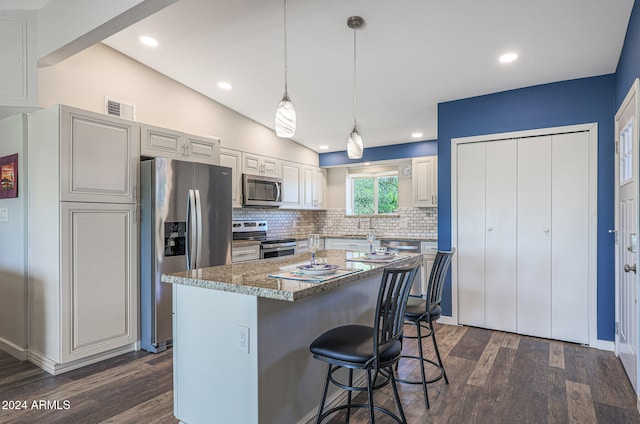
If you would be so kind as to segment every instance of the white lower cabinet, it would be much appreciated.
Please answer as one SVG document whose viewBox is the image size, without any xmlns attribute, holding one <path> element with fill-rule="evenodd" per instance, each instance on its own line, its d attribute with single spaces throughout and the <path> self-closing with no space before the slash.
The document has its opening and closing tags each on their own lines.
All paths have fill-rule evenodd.
<svg viewBox="0 0 640 424">
<path fill-rule="evenodd" d="M 237 247 L 232 247 L 232 263 L 236 263 L 245 261 L 256 260 L 260 259 L 260 244 L 245 246 Z"/>
<path fill-rule="evenodd" d="M 61 331 L 61 362 L 65 363 L 136 343 L 137 336 L 137 242 L 136 205 L 94 204 L 63 202 L 61 206 L 61 310 L 62 314 Z"/>
<path fill-rule="evenodd" d="M 590 213 L 593 195 L 591 191 L 590 138 L 588 131 L 563 134 L 460 144 L 456 146 L 457 240 L 458 319 L 459 323 L 535 336 L 589 344 L 589 331 L 590 243 L 594 238 L 590 224 Z"/>
<path fill-rule="evenodd" d="M 357 239 L 335 238 L 325 238 L 325 249 L 333 249 L 354 251 L 363 252 L 369 252 L 370 248 L 369 244 L 367 240 Z M 379 245 L 379 241 L 376 241 L 374 247 Z"/>
</svg>

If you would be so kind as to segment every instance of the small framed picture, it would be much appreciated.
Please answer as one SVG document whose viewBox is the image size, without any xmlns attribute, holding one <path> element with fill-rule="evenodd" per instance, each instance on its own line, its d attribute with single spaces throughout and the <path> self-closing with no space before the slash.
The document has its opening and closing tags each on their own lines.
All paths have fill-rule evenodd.
<svg viewBox="0 0 640 424">
<path fill-rule="evenodd" d="M 18 197 L 18 153 L 0 158 L 0 199 L 5 198 L 14 198 Z"/>
</svg>

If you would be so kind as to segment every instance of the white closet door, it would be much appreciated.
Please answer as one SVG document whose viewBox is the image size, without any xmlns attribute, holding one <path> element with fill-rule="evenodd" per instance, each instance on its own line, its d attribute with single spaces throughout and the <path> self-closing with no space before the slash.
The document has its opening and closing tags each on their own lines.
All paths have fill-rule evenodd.
<svg viewBox="0 0 640 424">
<path fill-rule="evenodd" d="M 517 235 L 517 333 L 542 337 L 551 338 L 551 171 L 551 136 L 542 136 L 518 140 L 518 195 L 517 204 L 518 212 Z"/>
<path fill-rule="evenodd" d="M 459 323 L 464 324 L 485 327 L 485 321 L 485 210 L 485 143 L 471 143 L 457 145 L 458 240 L 457 261 Z"/>
<path fill-rule="evenodd" d="M 589 158 L 589 135 L 585 132 L 553 135 L 552 146 L 552 219 L 553 223 L 552 240 L 553 251 L 551 268 L 552 272 L 552 319 L 551 338 L 584 343 L 589 343 L 588 307 L 589 303 L 588 286 L 589 276 Z"/>
<path fill-rule="evenodd" d="M 517 140 L 500 140 L 486 143 L 486 217 L 485 280 L 486 328 L 512 332 L 516 332 L 516 215 L 517 165 Z"/>
</svg>

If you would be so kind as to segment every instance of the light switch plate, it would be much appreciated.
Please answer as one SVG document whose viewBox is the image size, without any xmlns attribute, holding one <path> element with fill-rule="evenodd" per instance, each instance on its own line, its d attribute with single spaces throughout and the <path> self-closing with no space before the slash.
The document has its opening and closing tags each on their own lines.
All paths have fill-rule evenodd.
<svg viewBox="0 0 640 424">
<path fill-rule="evenodd" d="M 9 220 L 8 215 L 8 208 L 0 208 L 0 221 L 7 221 Z"/>
</svg>

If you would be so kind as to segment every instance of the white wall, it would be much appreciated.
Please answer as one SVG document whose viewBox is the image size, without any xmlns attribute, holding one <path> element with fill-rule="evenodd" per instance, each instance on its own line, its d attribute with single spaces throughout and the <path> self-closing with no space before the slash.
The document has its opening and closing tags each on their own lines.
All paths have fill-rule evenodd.
<svg viewBox="0 0 640 424">
<path fill-rule="evenodd" d="M 328 209 L 340 208 L 341 209 L 346 209 L 346 178 L 349 167 L 335 167 L 327 169 L 327 174 L 326 201 Z M 402 208 L 407 208 L 412 207 L 412 182 L 411 178 L 403 177 L 399 174 L 399 181 L 398 206 Z M 372 162 L 372 165 L 367 167 L 356 167 L 364 172 L 375 172 L 378 170 L 387 170 L 389 163 L 387 162 L 377 167 L 376 162 Z M 402 162 L 398 162 L 398 166 Z"/>
<path fill-rule="evenodd" d="M 8 209 L 8 221 L 0 221 L 0 240 L 3 244 L 0 248 L 0 348 L 22 359 L 26 359 L 26 350 L 28 345 L 27 330 L 27 258 L 26 254 L 27 242 L 27 224 L 26 220 L 27 208 L 27 189 L 26 132 L 27 124 L 26 115 L 20 114 L 0 120 L 0 157 L 18 153 L 18 197 L 10 199 L 0 199 L 0 208 Z"/>
<path fill-rule="evenodd" d="M 104 97 L 109 96 L 118 100 L 137 104 L 137 121 L 198 135 L 221 137 L 221 146 L 225 147 L 318 166 L 318 153 L 290 140 L 278 138 L 273 131 L 155 71 L 102 44 L 96 45 L 53 66 L 39 69 L 39 103 L 43 108 L 60 103 L 104 114 Z"/>
</svg>

